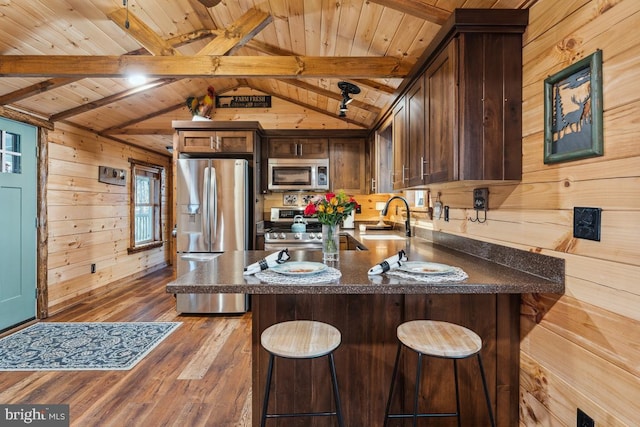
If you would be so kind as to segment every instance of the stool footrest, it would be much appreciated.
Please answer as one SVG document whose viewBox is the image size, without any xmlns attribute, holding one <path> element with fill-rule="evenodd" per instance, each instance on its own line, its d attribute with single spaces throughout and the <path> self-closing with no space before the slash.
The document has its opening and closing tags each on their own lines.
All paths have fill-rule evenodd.
<svg viewBox="0 0 640 427">
<path fill-rule="evenodd" d="M 266 418 L 279 418 L 300 417 L 323 416 L 334 416 L 338 414 L 335 412 L 311 412 L 309 413 L 295 413 L 273 414 L 266 414 Z"/>
<path fill-rule="evenodd" d="M 460 414 L 456 413 L 419 413 L 415 415 L 419 418 L 438 417 L 456 417 Z M 390 418 L 413 418 L 415 414 L 388 414 L 387 417 Z"/>
</svg>

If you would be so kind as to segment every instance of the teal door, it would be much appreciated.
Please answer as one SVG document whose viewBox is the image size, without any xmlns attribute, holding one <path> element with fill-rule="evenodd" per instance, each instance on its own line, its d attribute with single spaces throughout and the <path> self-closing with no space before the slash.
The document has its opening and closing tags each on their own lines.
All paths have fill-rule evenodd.
<svg viewBox="0 0 640 427">
<path fill-rule="evenodd" d="M 36 148 L 37 140 L 37 128 L 7 119 L 0 118 L 0 331 L 35 317 L 36 309 L 36 264 L 37 172 Z"/>
</svg>

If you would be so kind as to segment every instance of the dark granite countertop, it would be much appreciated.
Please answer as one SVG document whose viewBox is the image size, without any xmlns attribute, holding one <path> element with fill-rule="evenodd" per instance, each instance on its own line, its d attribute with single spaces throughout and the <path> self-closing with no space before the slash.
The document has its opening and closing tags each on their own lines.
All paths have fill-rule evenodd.
<svg viewBox="0 0 640 427">
<path fill-rule="evenodd" d="M 178 278 L 167 285 L 167 293 L 238 293 L 261 294 L 481 294 L 516 293 L 564 293 L 564 260 L 539 254 L 435 232 L 428 239 L 417 237 L 401 240 L 363 239 L 358 230 L 348 230 L 351 235 L 367 247 L 368 251 L 341 251 L 338 268 L 343 275 L 336 282 L 321 284 L 272 284 L 262 283 L 254 276 L 243 276 L 243 268 L 269 255 L 271 251 L 228 251 L 197 269 Z M 410 261 L 430 261 L 462 268 L 470 276 L 462 282 L 427 283 L 383 275 L 367 276 L 369 268 L 404 248 Z M 291 261 L 307 261 L 322 262 L 322 253 L 318 251 L 298 251 L 290 249 Z M 404 233 L 395 233 L 401 237 Z"/>
</svg>

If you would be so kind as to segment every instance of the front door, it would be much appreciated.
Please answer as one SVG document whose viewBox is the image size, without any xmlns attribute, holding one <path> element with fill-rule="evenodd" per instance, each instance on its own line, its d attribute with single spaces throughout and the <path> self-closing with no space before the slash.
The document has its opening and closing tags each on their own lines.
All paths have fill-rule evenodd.
<svg viewBox="0 0 640 427">
<path fill-rule="evenodd" d="M 0 118 L 0 331 L 34 318 L 36 311 L 36 264 L 37 172 L 36 148 L 37 142 L 37 128 L 7 119 Z"/>
</svg>

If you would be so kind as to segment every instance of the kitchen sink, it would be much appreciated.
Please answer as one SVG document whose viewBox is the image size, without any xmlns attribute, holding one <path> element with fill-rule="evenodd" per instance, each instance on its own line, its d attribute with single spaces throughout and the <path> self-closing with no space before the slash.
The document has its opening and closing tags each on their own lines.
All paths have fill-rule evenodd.
<svg viewBox="0 0 640 427">
<path fill-rule="evenodd" d="M 393 234 L 360 234 L 359 237 L 360 238 L 364 240 L 405 240 L 406 238 L 407 237 L 400 236 Z"/>
</svg>

